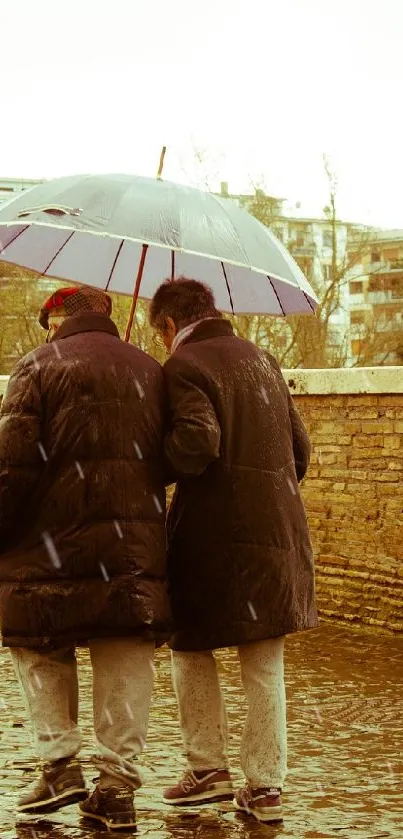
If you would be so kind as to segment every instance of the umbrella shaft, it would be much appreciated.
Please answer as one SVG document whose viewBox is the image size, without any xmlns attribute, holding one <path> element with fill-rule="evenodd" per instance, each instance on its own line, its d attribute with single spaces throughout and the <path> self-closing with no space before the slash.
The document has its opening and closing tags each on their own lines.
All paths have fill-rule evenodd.
<svg viewBox="0 0 403 839">
<path fill-rule="evenodd" d="M 140 289 L 141 282 L 144 270 L 145 261 L 148 248 L 148 245 L 143 245 L 136 280 L 127 326 L 125 336 L 125 341 L 129 343 L 138 298 Z"/>
</svg>

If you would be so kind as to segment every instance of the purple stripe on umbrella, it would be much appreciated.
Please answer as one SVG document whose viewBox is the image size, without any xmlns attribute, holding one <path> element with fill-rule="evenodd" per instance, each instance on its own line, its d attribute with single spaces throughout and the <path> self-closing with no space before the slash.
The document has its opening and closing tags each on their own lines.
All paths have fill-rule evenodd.
<svg viewBox="0 0 403 839">
<path fill-rule="evenodd" d="M 175 277 L 186 276 L 204 283 L 212 288 L 215 298 L 216 306 L 224 312 L 232 313 L 232 308 L 221 261 L 182 252 L 176 252 L 175 257 Z"/>
<path fill-rule="evenodd" d="M 125 241 L 117 259 L 112 273 L 110 277 L 108 289 L 111 292 L 117 291 L 121 293 L 132 294 L 142 251 L 142 244 L 137 242 Z M 160 283 L 162 277 L 170 277 L 170 250 L 166 248 L 158 248 L 151 248 L 147 251 L 143 276 L 140 288 L 140 296 L 148 296 L 147 291 L 152 295 Z"/>
<path fill-rule="evenodd" d="M 306 297 L 302 295 L 301 290 L 290 284 L 271 277 L 270 281 L 276 293 L 285 314 L 291 314 L 298 310 L 300 314 L 307 313 L 312 313 L 312 309 L 310 304 Z"/>
<path fill-rule="evenodd" d="M 6 248 L 27 229 L 26 225 L 13 225 L 8 227 L 6 226 L 0 226 L 0 251 L 3 260 L 6 260 L 5 253 Z"/>
<path fill-rule="evenodd" d="M 83 282 L 89 285 L 105 287 L 111 272 L 120 243 L 119 239 L 115 238 L 99 237 L 95 238 L 85 233 L 75 233 L 56 256 L 49 269 L 48 275 L 53 277 L 67 279 L 74 282 Z"/>
<path fill-rule="evenodd" d="M 61 228 L 44 227 L 41 229 L 34 226 L 27 226 L 22 235 L 17 237 L 7 246 L 5 251 L 1 255 L 4 260 L 43 274 L 50 262 L 52 262 L 55 255 L 64 245 L 71 235 L 72 231 Z"/>
<path fill-rule="evenodd" d="M 235 311 L 240 314 L 252 314 L 258 311 L 270 312 L 276 315 L 282 315 L 283 313 L 276 294 L 271 285 L 267 276 L 256 273 L 254 274 L 246 269 L 231 265 L 226 265 L 225 268 L 228 282 Z"/>
</svg>

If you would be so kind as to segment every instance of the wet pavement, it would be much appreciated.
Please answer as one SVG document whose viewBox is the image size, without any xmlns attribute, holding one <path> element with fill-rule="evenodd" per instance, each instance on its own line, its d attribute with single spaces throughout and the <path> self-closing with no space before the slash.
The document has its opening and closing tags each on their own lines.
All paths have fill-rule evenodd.
<svg viewBox="0 0 403 839">
<path fill-rule="evenodd" d="M 289 773 L 284 794 L 285 819 L 282 825 L 264 826 L 234 813 L 230 804 L 177 811 L 161 803 L 161 790 L 176 779 L 183 766 L 179 728 L 170 677 L 169 653 L 165 648 L 157 654 L 155 688 L 148 743 L 144 758 L 146 783 L 136 797 L 138 813 L 138 835 L 154 839 L 300 839 L 377 839 L 383 837 L 403 838 L 403 638 L 384 636 L 324 624 L 316 631 L 288 638 L 286 674 L 288 698 L 289 742 Z M 13 811 L 18 790 L 32 779 L 34 766 L 25 714 L 6 649 L 0 651 L 0 838 L 6 839 L 105 839 L 106 831 L 82 827 L 74 805 L 49 817 L 28 817 L 16 824 Z M 235 651 L 222 651 L 218 657 L 229 713 L 231 763 L 236 781 L 240 779 L 238 753 L 240 733 L 245 709 Z M 93 746 L 91 741 L 90 672 L 87 656 L 85 652 L 80 654 L 81 718 L 87 745 L 82 754 L 85 772 L 89 781 L 95 775 L 90 763 Z M 133 835 L 125 832 L 117 834 L 123 837 Z"/>
</svg>

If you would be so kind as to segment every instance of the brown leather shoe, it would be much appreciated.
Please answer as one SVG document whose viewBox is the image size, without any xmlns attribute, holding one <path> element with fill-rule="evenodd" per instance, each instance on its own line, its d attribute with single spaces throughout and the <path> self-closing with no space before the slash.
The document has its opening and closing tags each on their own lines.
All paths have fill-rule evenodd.
<svg viewBox="0 0 403 839">
<path fill-rule="evenodd" d="M 213 770 L 187 771 L 183 777 L 176 786 L 166 789 L 163 794 L 163 801 L 168 804 L 179 806 L 194 804 L 202 804 L 233 799 L 233 788 L 229 772 L 225 769 L 211 769 Z"/>
<path fill-rule="evenodd" d="M 73 757 L 44 764 L 40 776 L 24 789 L 18 800 L 17 808 L 18 812 L 31 813 L 44 813 L 54 811 L 86 798 L 88 794 L 79 761 Z"/>
<path fill-rule="evenodd" d="M 281 794 L 281 789 L 275 788 L 265 788 L 253 789 L 247 785 L 245 787 L 237 791 L 234 798 L 234 804 L 237 809 L 251 815 L 260 822 L 267 823 L 279 821 L 283 821 L 283 816 Z"/>
<path fill-rule="evenodd" d="M 136 828 L 136 814 L 134 804 L 134 791 L 130 788 L 116 785 L 102 790 L 97 786 L 93 792 L 86 800 L 79 804 L 79 812 L 82 817 L 103 823 L 110 830 L 117 830 L 130 829 L 133 833 Z"/>
</svg>

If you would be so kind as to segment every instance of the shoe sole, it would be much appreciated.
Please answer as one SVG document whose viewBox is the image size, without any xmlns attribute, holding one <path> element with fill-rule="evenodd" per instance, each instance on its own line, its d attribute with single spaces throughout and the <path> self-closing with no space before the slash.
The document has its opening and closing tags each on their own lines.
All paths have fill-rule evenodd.
<svg viewBox="0 0 403 839">
<path fill-rule="evenodd" d="M 136 830 L 137 826 L 136 822 L 122 822 L 117 824 L 109 821 L 107 817 L 97 814 L 88 812 L 84 810 L 79 806 L 78 809 L 79 813 L 82 817 L 90 820 L 94 820 L 100 822 L 106 826 L 110 831 L 117 830 Z"/>
<path fill-rule="evenodd" d="M 176 806 L 184 806 L 192 804 L 214 803 L 222 801 L 233 800 L 233 789 L 229 787 L 223 789 L 217 790 L 214 795 L 214 791 L 206 791 L 206 792 L 175 799 L 171 799 L 163 797 L 163 802 L 166 804 Z"/>
<path fill-rule="evenodd" d="M 88 797 L 88 790 L 80 788 L 63 792 L 46 800 L 29 804 L 17 806 L 17 813 L 30 813 L 34 812 L 39 813 L 43 813 L 52 812 L 70 804 L 76 803 L 85 799 Z"/>
<path fill-rule="evenodd" d="M 259 811 L 255 809 L 250 809 L 239 805 L 235 798 L 233 799 L 233 803 L 237 811 L 238 811 L 251 816 L 261 823 L 279 822 L 283 821 L 283 814 L 282 807 L 262 808 Z"/>
</svg>

